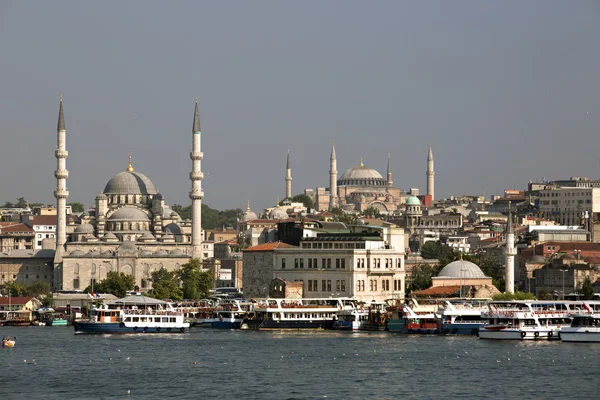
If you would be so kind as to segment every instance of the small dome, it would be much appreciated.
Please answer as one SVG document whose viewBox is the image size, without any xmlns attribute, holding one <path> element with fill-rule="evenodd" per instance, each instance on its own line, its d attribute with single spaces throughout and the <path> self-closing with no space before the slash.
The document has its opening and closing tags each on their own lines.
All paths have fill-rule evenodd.
<svg viewBox="0 0 600 400">
<path fill-rule="evenodd" d="M 458 260 L 448 264 L 442 269 L 438 275 L 438 277 L 461 278 L 486 278 L 485 274 L 481 270 L 477 265 L 471 262 L 464 260 Z"/>
<path fill-rule="evenodd" d="M 112 257 L 113 255 L 113 253 L 109 250 L 105 250 L 107 251 L 102 252 L 100 255 L 104 257 Z"/>
<path fill-rule="evenodd" d="M 252 211 L 250 207 L 250 201 L 248 201 L 247 207 L 243 214 L 242 215 L 242 221 L 248 221 L 258 219 L 258 218 L 257 214 Z"/>
<path fill-rule="evenodd" d="M 286 219 L 288 218 L 288 214 L 287 213 L 283 208 L 277 207 L 276 206 L 269 214 L 270 218 L 279 220 L 282 219 Z"/>
<path fill-rule="evenodd" d="M 137 251 L 137 248 L 133 241 L 124 241 L 120 247 L 118 249 L 119 252 L 125 251 L 128 252 Z"/>
<path fill-rule="evenodd" d="M 152 254 L 151 252 L 147 250 L 142 250 L 144 251 L 141 251 L 140 255 L 144 257 L 151 256 Z"/>
<path fill-rule="evenodd" d="M 93 234 L 94 232 L 94 227 L 90 224 L 85 223 L 80 225 L 74 230 L 74 233 L 85 234 Z"/>
<path fill-rule="evenodd" d="M 165 226 L 165 232 L 178 235 L 182 234 L 181 226 L 176 223 L 170 223 Z"/>
<path fill-rule="evenodd" d="M 78 249 L 75 250 L 70 253 L 70 256 L 84 256 L 85 254 L 82 250 Z"/>
<path fill-rule="evenodd" d="M 540 255 L 536 255 L 531 258 L 531 259 L 527 261 L 527 263 L 536 264 L 544 264 L 547 262 L 546 258 Z"/>
<path fill-rule="evenodd" d="M 421 203 L 419 199 L 415 196 L 409 196 L 406 201 L 406 205 L 409 206 L 414 206 L 421 205 Z"/>
<path fill-rule="evenodd" d="M 167 219 L 173 219 L 177 218 L 179 220 L 181 219 L 180 215 L 174 211 L 168 206 L 164 206 L 163 209 L 162 214 L 162 218 Z"/>
<path fill-rule="evenodd" d="M 157 250 L 154 254 L 156 256 L 164 256 L 168 255 L 167 251 L 163 249 L 161 249 Z"/>
<path fill-rule="evenodd" d="M 126 207 L 118 210 L 109 217 L 109 220 L 114 221 L 150 221 L 146 213 L 140 209 L 133 207 Z"/>
<path fill-rule="evenodd" d="M 156 195 L 158 192 L 150 179 L 145 176 L 145 175 L 135 171 L 124 171 L 119 173 L 111 179 L 109 180 L 104 189 L 104 194 L 109 194 L 132 195 L 136 194 L 149 195 Z"/>
<path fill-rule="evenodd" d="M 169 252 L 170 255 L 177 256 L 183 256 L 186 254 L 180 249 L 174 249 Z"/>
<path fill-rule="evenodd" d="M 152 240 L 156 238 L 149 232 L 147 231 L 143 233 L 143 235 L 138 239 Z"/>
<path fill-rule="evenodd" d="M 111 232 L 107 232 L 103 237 L 104 240 L 118 240 L 117 236 L 113 233 Z"/>
<path fill-rule="evenodd" d="M 570 254 L 565 254 L 561 256 L 560 255 L 560 259 L 565 260 L 574 260 L 577 258 Z"/>
</svg>

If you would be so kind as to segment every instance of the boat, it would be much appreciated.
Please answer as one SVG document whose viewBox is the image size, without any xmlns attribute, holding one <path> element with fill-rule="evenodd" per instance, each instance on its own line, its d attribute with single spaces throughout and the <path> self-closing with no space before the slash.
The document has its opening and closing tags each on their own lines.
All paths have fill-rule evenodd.
<svg viewBox="0 0 600 400">
<path fill-rule="evenodd" d="M 418 302 L 417 299 L 411 298 L 404 303 L 387 308 L 392 312 L 392 316 L 387 322 L 387 330 L 391 332 L 396 332 L 412 334 L 439 334 L 441 324 L 437 301 L 431 300 Z"/>
<path fill-rule="evenodd" d="M 38 326 L 64 326 L 68 325 L 69 320 L 65 314 L 58 312 L 51 308 L 42 308 L 34 311 L 34 320 L 32 324 Z"/>
<path fill-rule="evenodd" d="M 189 323 L 184 321 L 184 315 L 173 308 L 171 303 L 140 295 L 130 295 L 126 297 L 105 303 L 98 308 L 92 308 L 90 319 L 86 320 L 75 320 L 73 324 L 76 334 L 103 334 L 154 333 L 182 333 L 190 327 Z"/>
<path fill-rule="evenodd" d="M 10 348 L 14 347 L 16 343 L 16 339 L 14 338 L 12 339 L 11 340 L 9 336 L 8 338 L 3 338 L 2 341 L 2 347 L 10 347 Z"/>
<path fill-rule="evenodd" d="M 32 311 L 28 310 L 14 310 L 12 311 L 2 311 L 0 315 L 0 320 L 4 326 L 30 326 L 32 322 Z"/>
<path fill-rule="evenodd" d="M 213 318 L 211 322 L 211 327 L 215 329 L 240 329 L 247 313 L 252 311 L 253 303 L 239 300 L 221 300 L 219 304 L 213 312 Z"/>
<path fill-rule="evenodd" d="M 197 327 L 203 327 L 210 328 L 212 327 L 212 323 L 215 319 L 214 311 L 219 303 L 217 300 L 209 299 L 202 299 L 197 302 L 196 312 L 194 316 L 194 321 L 192 326 Z"/>
<path fill-rule="evenodd" d="M 560 338 L 562 342 L 600 342 L 600 301 L 584 301 L 583 306 L 586 312 L 577 313 L 572 315 L 572 321 L 570 325 L 562 327 L 560 331 Z"/>
<path fill-rule="evenodd" d="M 479 339 L 514 340 L 558 340 L 561 327 L 571 325 L 571 315 L 581 310 L 583 302 L 578 301 L 489 301 L 487 311 L 482 312 L 482 317 L 488 322 L 478 330 Z"/>
<path fill-rule="evenodd" d="M 482 312 L 487 311 L 487 302 L 491 299 L 454 298 L 456 299 L 442 299 L 438 300 L 438 311 L 441 321 L 441 333 L 455 335 L 477 335 L 480 328 L 483 327 L 486 321 L 482 316 Z"/>
<path fill-rule="evenodd" d="M 350 309 L 354 308 L 354 303 L 352 299 L 346 298 L 312 298 L 290 299 L 268 298 L 253 300 L 254 306 L 252 311 L 248 313 L 243 321 L 241 329 L 264 330 L 297 329 L 332 329 L 337 317 L 337 313 L 345 309 Z"/>
<path fill-rule="evenodd" d="M 386 331 L 386 323 L 388 316 L 388 312 L 386 309 L 389 303 L 383 302 L 373 302 L 371 303 L 358 303 L 354 308 L 350 309 L 347 308 L 337 312 L 337 319 L 333 325 L 333 329 L 341 330 L 362 331 Z"/>
</svg>

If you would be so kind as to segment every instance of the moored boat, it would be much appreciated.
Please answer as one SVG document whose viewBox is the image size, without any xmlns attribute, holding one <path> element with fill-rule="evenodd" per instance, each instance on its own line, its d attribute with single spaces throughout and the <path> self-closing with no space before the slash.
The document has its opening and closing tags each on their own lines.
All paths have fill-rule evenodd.
<svg viewBox="0 0 600 400">
<path fill-rule="evenodd" d="M 441 333 L 445 334 L 460 335 L 477 335 L 479 329 L 483 327 L 486 321 L 482 316 L 482 311 L 487 311 L 487 305 L 488 299 L 464 299 L 459 298 L 451 299 L 439 300 L 438 314 L 440 315 L 441 323 Z"/>
<path fill-rule="evenodd" d="M 251 311 L 253 307 L 253 303 L 239 300 L 222 300 L 213 312 L 213 319 L 210 326 L 215 329 L 240 329 L 247 313 Z"/>
<path fill-rule="evenodd" d="M 397 312 L 393 310 L 396 307 L 390 307 L 393 313 L 393 317 L 387 321 L 387 330 L 391 332 L 396 332 L 414 334 L 438 334 L 440 331 L 440 317 L 437 313 L 438 309 L 438 304 L 434 300 L 420 302 L 413 298 L 408 300 L 403 304 L 397 306 Z"/>
<path fill-rule="evenodd" d="M 382 331 L 386 330 L 386 322 L 388 317 L 388 313 L 386 309 L 388 305 L 387 303 L 379 303 L 374 302 L 370 303 L 364 303 L 358 304 L 353 308 L 347 308 L 337 312 L 337 319 L 333 325 L 333 329 L 341 330 L 364 331 Z"/>
<path fill-rule="evenodd" d="M 189 323 L 184 321 L 184 314 L 176 311 L 170 303 L 163 301 L 139 295 L 131 295 L 124 298 L 104 303 L 101 307 L 92 309 L 90 320 L 76 320 L 74 324 L 75 334 L 88 333 L 106 334 L 119 333 L 182 333 L 190 327 Z"/>
<path fill-rule="evenodd" d="M 577 314 L 573 315 L 573 319 L 570 326 L 562 327 L 560 331 L 560 338 L 562 342 L 600 342 L 600 313 L 590 314 Z"/>
</svg>

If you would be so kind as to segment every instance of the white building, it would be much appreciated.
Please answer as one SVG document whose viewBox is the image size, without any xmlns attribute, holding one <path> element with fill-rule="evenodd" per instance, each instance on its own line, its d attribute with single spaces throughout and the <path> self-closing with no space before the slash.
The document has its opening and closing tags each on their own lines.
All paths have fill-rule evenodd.
<svg viewBox="0 0 600 400">
<path fill-rule="evenodd" d="M 544 217 L 555 221 L 563 225 L 578 225 L 582 224 L 582 216 L 590 218 L 592 213 L 596 213 L 600 212 L 600 188 L 572 187 L 560 187 L 560 188 L 540 190 L 539 207 Z"/>
<path fill-rule="evenodd" d="M 43 239 L 55 239 L 56 235 L 57 219 L 57 215 L 24 215 L 22 218 L 22 222 L 29 227 L 33 229 L 34 233 L 33 247 L 36 251 L 42 249 L 42 243 Z"/>
</svg>

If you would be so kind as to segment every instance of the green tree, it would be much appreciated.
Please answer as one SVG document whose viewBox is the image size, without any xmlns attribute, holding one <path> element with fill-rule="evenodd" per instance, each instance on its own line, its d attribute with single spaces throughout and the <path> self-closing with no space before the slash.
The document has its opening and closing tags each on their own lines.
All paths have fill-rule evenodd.
<svg viewBox="0 0 600 400">
<path fill-rule="evenodd" d="M 50 283 L 42 280 L 38 280 L 26 286 L 26 291 L 27 295 L 32 296 L 39 298 L 49 295 L 51 290 Z"/>
<path fill-rule="evenodd" d="M 210 208 L 207 204 L 202 204 L 201 208 L 202 218 L 202 229 L 210 229 L 221 228 L 224 226 L 236 226 L 238 216 L 243 213 L 241 209 L 229 209 L 221 211 Z M 185 207 L 176 203 L 172 208 L 172 209 L 179 214 L 182 219 L 192 219 L 192 206 L 190 205 Z"/>
<path fill-rule="evenodd" d="M 41 299 L 42 306 L 47 308 L 52 307 L 53 301 L 53 295 L 50 293 Z"/>
<path fill-rule="evenodd" d="M 493 300 L 499 301 L 502 300 L 535 300 L 536 298 L 534 294 L 532 293 L 524 292 L 520 291 L 516 291 L 513 293 L 506 293 L 498 294 L 493 296 Z"/>
<path fill-rule="evenodd" d="M 430 241 L 425 243 L 421 248 L 421 256 L 425 259 L 435 259 L 439 260 L 439 264 L 443 266 L 448 264 L 453 261 L 460 259 L 461 255 L 459 251 L 454 249 L 447 245 L 437 242 Z"/>
<path fill-rule="evenodd" d="M 311 210 L 314 206 L 313 200 L 307 195 L 305 194 L 297 194 L 299 195 L 295 195 L 292 199 L 293 202 L 301 202 L 307 208 L 311 208 Z"/>
<path fill-rule="evenodd" d="M 14 203 L 10 202 L 8 202 L 8 201 L 4 203 L 3 208 L 14 208 Z"/>
<path fill-rule="evenodd" d="M 424 264 L 419 264 L 414 266 L 411 272 L 410 282 L 408 286 L 408 289 L 410 292 L 422 290 L 429 288 L 432 284 L 432 277 L 436 275 L 441 268 L 432 266 L 426 263 Z"/>
<path fill-rule="evenodd" d="M 5 282 L 4 287 L 5 291 L 13 297 L 17 297 L 26 296 L 27 294 L 27 290 L 26 286 L 16 281 L 10 281 L 6 283 Z"/>
<path fill-rule="evenodd" d="M 152 289 L 148 292 L 148 296 L 163 300 L 167 299 L 176 300 L 183 300 L 183 292 L 178 284 L 178 271 L 169 272 L 164 268 L 160 268 L 159 270 L 152 272 L 151 278 L 152 280 Z"/>
<path fill-rule="evenodd" d="M 16 202 L 15 207 L 20 208 L 25 208 L 29 205 L 28 204 L 24 197 L 21 197 L 17 199 L 17 204 Z"/>
<path fill-rule="evenodd" d="M 214 273 L 210 270 L 203 271 L 201 262 L 198 258 L 193 258 L 187 263 L 182 265 L 179 276 L 182 283 L 183 297 L 186 299 L 191 299 L 196 300 L 208 297 L 212 288 L 214 287 Z"/>
<path fill-rule="evenodd" d="M 134 289 L 135 281 L 133 276 L 121 272 L 111 271 L 107 273 L 107 278 L 99 282 L 94 284 L 94 292 L 101 293 L 108 293 L 120 298 L 125 297 L 128 293 Z M 91 284 L 83 291 L 90 294 L 92 290 Z"/>
<path fill-rule="evenodd" d="M 581 288 L 581 294 L 583 295 L 583 299 L 586 300 L 591 300 L 594 296 L 594 291 L 591 279 L 589 276 L 586 276 Z"/>
<path fill-rule="evenodd" d="M 538 295 L 538 299 L 541 300 L 551 300 L 553 299 L 552 295 L 547 289 L 543 288 L 539 290 Z"/>
<path fill-rule="evenodd" d="M 84 212 L 85 209 L 83 204 L 79 202 L 73 202 L 69 204 L 72 208 L 72 212 L 77 213 Z"/>
<path fill-rule="evenodd" d="M 380 212 L 377 208 L 371 206 L 369 207 L 363 211 L 363 216 L 368 217 L 375 218 L 379 218 L 381 217 L 381 213 Z"/>
</svg>

